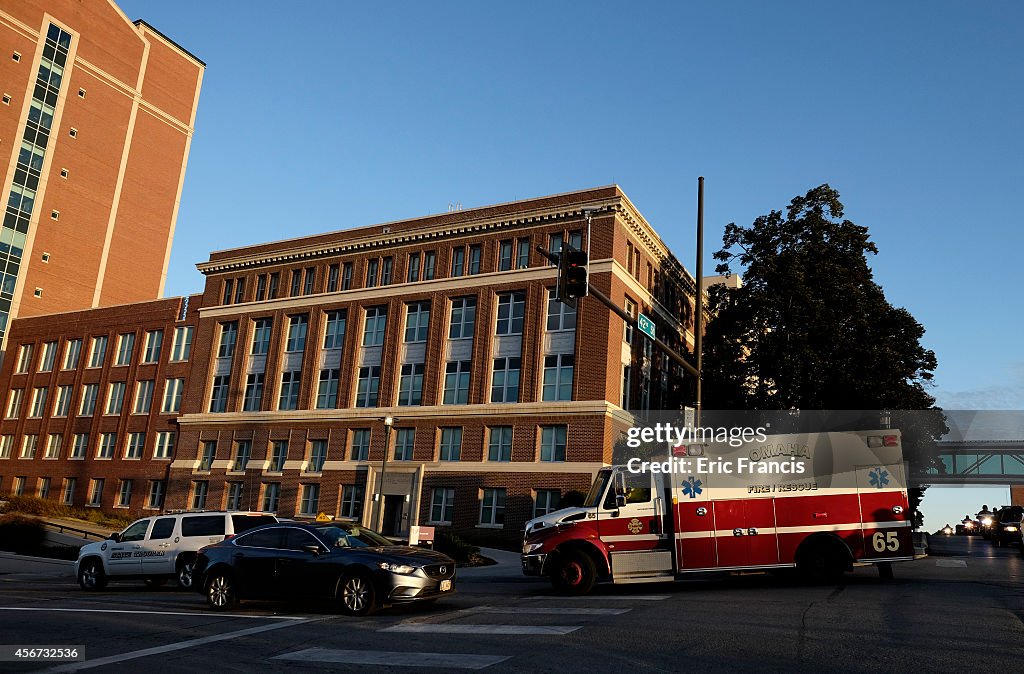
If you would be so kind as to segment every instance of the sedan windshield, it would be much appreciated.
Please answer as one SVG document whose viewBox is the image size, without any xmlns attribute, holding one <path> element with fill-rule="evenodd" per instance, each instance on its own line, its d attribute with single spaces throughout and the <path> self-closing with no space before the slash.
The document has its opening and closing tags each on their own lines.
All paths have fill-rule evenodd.
<svg viewBox="0 0 1024 674">
<path fill-rule="evenodd" d="M 322 540 L 335 547 L 378 547 L 395 545 L 391 541 L 368 529 L 360 527 L 345 527 L 334 525 L 316 528 L 316 530 Z"/>
</svg>

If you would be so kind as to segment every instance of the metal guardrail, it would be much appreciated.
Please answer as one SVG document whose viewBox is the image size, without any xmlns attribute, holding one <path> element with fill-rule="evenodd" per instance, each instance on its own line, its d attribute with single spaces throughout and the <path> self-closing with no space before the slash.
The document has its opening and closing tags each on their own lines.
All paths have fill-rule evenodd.
<svg viewBox="0 0 1024 674">
<path fill-rule="evenodd" d="M 107 536 L 94 532 L 74 527 L 61 523 L 51 522 L 44 520 L 40 520 L 44 526 L 57 529 L 58 533 L 63 533 L 66 531 L 72 532 L 76 534 L 81 534 L 83 539 L 88 539 L 92 537 L 98 540 L 105 540 Z"/>
</svg>

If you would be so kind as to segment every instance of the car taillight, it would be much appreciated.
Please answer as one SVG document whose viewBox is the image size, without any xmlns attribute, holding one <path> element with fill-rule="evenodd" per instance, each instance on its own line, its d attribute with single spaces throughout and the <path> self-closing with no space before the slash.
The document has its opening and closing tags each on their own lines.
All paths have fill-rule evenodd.
<svg viewBox="0 0 1024 674">
<path fill-rule="evenodd" d="M 227 534 L 223 537 L 225 541 L 229 540 L 234 537 L 234 534 Z"/>
<path fill-rule="evenodd" d="M 885 447 L 893 447 L 898 446 L 898 436 L 894 435 L 884 435 L 883 438 L 883 442 Z"/>
</svg>

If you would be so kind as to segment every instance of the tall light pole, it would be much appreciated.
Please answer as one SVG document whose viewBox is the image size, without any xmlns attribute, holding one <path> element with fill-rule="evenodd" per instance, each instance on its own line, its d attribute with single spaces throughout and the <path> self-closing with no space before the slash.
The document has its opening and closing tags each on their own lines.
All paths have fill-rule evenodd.
<svg viewBox="0 0 1024 674">
<path fill-rule="evenodd" d="M 395 419 L 389 415 L 383 419 L 384 427 L 384 444 L 383 451 L 382 468 L 378 485 L 377 495 L 378 509 L 376 531 L 382 532 L 384 517 L 384 496 L 383 491 L 388 459 L 390 432 Z"/>
<path fill-rule="evenodd" d="M 700 426 L 702 406 L 702 402 L 703 314 L 704 310 L 703 291 L 703 230 L 704 192 L 704 177 L 700 176 L 698 180 L 697 233 L 696 250 L 696 287 L 695 328 L 694 341 L 696 377 L 695 406 L 695 426 Z"/>
</svg>

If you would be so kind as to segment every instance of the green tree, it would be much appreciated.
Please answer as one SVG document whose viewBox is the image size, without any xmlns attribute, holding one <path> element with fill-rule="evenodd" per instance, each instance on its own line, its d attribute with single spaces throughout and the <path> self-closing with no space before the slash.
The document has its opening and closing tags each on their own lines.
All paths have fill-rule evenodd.
<svg viewBox="0 0 1024 674">
<path fill-rule="evenodd" d="M 927 389 L 937 364 L 935 354 L 921 344 L 925 329 L 905 308 L 892 306 L 873 277 L 867 256 L 878 252 L 865 227 L 844 219 L 840 194 L 826 183 L 792 200 L 785 212 L 775 210 L 754 220 L 749 227 L 730 224 L 725 229 L 722 249 L 715 253 L 719 274 L 742 272 L 744 284 L 738 289 L 713 288 L 709 297 L 712 318 L 705 332 L 703 373 L 704 407 L 711 409 L 798 410 L 893 410 L 893 427 L 904 424 L 904 453 L 917 469 L 934 465 L 934 441 L 947 431 L 943 417 Z M 924 411 L 909 416 L 901 410 Z"/>
</svg>

